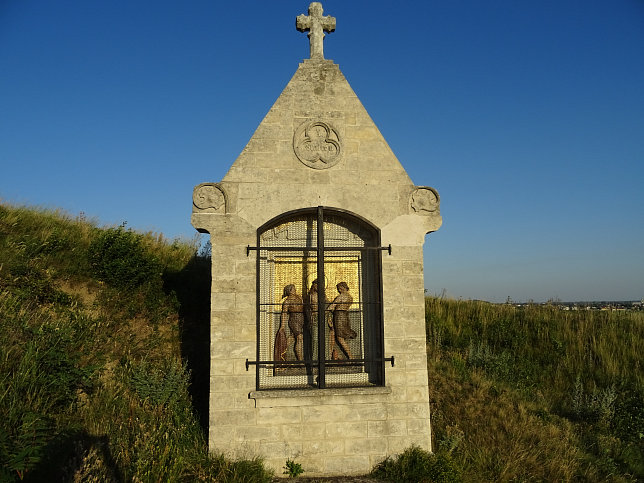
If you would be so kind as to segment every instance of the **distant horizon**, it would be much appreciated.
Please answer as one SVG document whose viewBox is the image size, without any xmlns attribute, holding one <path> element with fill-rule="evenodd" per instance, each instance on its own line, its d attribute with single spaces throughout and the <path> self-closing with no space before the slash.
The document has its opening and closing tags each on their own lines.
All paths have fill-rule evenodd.
<svg viewBox="0 0 644 483">
<path fill-rule="evenodd" d="M 427 292 L 500 303 L 509 297 L 514 300 L 640 300 L 644 295 L 644 193 L 640 187 L 644 178 L 644 62 L 644 2 L 584 0 L 520 3 L 510 0 L 402 3 L 330 0 L 322 2 L 325 14 L 337 17 L 336 31 L 324 38 L 324 54 L 336 62 L 415 185 L 434 187 L 440 195 L 443 227 L 425 237 L 424 274 Z M 102 2 L 32 0 L 28 2 L 4 2 L 0 8 L 0 103 L 4 110 L 0 120 L 0 198 L 17 204 L 58 208 L 114 226 L 126 221 L 128 227 L 191 240 L 197 235 L 190 223 L 192 188 L 198 184 L 221 180 L 310 49 L 306 35 L 295 29 L 295 16 L 306 12 L 310 1 L 257 2 L 252 7 L 199 0 L 185 4 L 168 1 Z"/>
<path fill-rule="evenodd" d="M 448 295 L 444 296 L 426 293 L 426 295 L 436 298 L 440 298 L 449 300 L 462 301 L 483 302 L 495 304 L 504 304 L 508 303 L 513 304 L 578 304 L 582 303 L 591 304 L 599 303 L 600 304 L 608 303 L 606 304 L 627 303 L 644 303 L 644 298 L 632 300 L 626 299 L 615 299 L 581 300 L 542 300 L 540 301 L 532 299 L 524 300 L 514 300 L 498 302 L 499 301 L 492 301 L 481 299 L 474 299 L 458 297 L 458 298 L 451 297 Z"/>
<path fill-rule="evenodd" d="M 534 298 L 530 298 L 519 300 L 510 299 L 508 302 L 508 296 L 503 300 L 490 300 L 478 298 L 470 298 L 459 296 L 454 296 L 445 291 L 446 292 L 430 292 L 426 287 L 425 291 L 425 295 L 430 297 L 458 301 L 478 301 L 496 304 L 503 304 L 507 303 L 514 304 L 529 304 L 533 303 L 538 304 L 545 304 L 549 303 L 556 304 L 594 303 L 644 303 L 644 297 L 632 299 L 625 298 L 619 298 L 611 299 L 607 298 L 591 299 L 584 299 L 566 300 L 555 298 L 551 298 L 542 300 L 538 300 Z"/>
</svg>

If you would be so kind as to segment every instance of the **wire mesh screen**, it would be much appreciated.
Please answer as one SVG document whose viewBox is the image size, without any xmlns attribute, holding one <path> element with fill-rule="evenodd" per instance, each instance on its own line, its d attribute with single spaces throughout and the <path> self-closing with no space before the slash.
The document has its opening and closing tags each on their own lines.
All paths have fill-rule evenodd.
<svg viewBox="0 0 644 483">
<path fill-rule="evenodd" d="M 310 305 L 303 296 L 308 278 L 316 265 L 317 257 L 305 255 L 301 252 L 275 252 L 260 249 L 259 357 L 260 361 L 275 361 L 271 364 L 259 365 L 261 388 L 293 388 L 314 386 L 316 384 L 317 366 L 317 322 L 311 314 Z"/>
<path fill-rule="evenodd" d="M 363 226 L 351 219 L 338 215 L 325 216 L 323 224 L 323 245 L 318 246 L 316 213 L 293 216 L 259 234 L 258 259 L 258 389 L 324 387 L 337 387 L 379 385 L 383 383 L 382 336 L 379 251 L 362 249 L 377 244 L 377 235 L 372 228 Z M 318 254 L 322 254 L 324 277 L 318 277 Z M 320 360 L 321 346 L 325 350 Z"/>
</svg>

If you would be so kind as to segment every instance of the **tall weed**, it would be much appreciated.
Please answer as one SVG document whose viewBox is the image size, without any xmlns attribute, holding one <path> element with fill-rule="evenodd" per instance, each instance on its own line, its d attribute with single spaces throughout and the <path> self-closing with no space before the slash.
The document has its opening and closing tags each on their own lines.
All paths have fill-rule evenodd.
<svg viewBox="0 0 644 483">
<path fill-rule="evenodd" d="M 20 299 L 8 292 L 0 292 L 0 332 L 6 337 L 0 362 L 0 425 L 0 462 L 5 471 L 21 478 L 39 464 L 57 430 L 59 415 L 73 409 L 79 391 L 90 391 L 93 384 L 96 368 L 82 357 L 83 338 L 87 335 L 84 321 L 45 312 L 39 312 L 33 307 L 15 303 Z"/>
</svg>

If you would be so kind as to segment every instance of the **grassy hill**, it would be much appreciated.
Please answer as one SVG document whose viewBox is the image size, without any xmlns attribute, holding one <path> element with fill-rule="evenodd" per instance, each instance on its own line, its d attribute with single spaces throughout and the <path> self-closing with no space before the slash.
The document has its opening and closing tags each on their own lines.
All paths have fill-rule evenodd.
<svg viewBox="0 0 644 483">
<path fill-rule="evenodd" d="M 641 364 L 644 351 L 644 314 L 636 312 L 563 311 L 553 306 L 530 306 L 519 308 L 509 305 L 427 299 L 426 312 L 428 332 L 429 380 L 432 401 L 434 437 L 440 451 L 448 451 L 457 467 L 462 468 L 464 481 L 644 481 L 644 371 Z"/>
<path fill-rule="evenodd" d="M 135 233 L 123 227 L 106 228 L 56 212 L 0 205 L 0 481 L 271 481 L 260 460 L 226 461 L 221 455 L 208 455 L 204 432 L 208 387 L 209 258 L 199 255 L 195 244 L 166 240 L 161 235 Z M 640 360 L 644 350 L 644 321 L 640 313 L 564 312 L 552 307 L 517 307 L 427 298 L 429 377 L 436 454 L 431 456 L 413 448 L 397 458 L 385 461 L 374 470 L 373 476 L 398 481 L 523 481 L 527 480 L 634 481 L 644 479 L 644 375 Z"/>
<path fill-rule="evenodd" d="M 0 481 L 181 481 L 209 480 L 230 481 L 270 481 L 270 475 L 259 461 L 226 462 L 221 456 L 209 456 L 201 423 L 206 413 L 209 301 L 209 259 L 197 256 L 195 244 L 168 241 L 159 235 L 135 233 L 122 227 L 98 229 L 93 223 L 71 218 L 61 213 L 0 205 L 0 477 Z"/>
</svg>

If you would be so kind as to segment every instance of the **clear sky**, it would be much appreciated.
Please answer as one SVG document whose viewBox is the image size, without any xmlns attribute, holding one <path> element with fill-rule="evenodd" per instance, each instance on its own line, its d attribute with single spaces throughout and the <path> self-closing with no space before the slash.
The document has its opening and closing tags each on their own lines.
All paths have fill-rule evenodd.
<svg viewBox="0 0 644 483">
<path fill-rule="evenodd" d="M 324 40 L 325 57 L 335 60 L 415 184 L 435 186 L 441 196 L 442 228 L 425 239 L 425 283 L 429 293 L 484 300 L 624 300 L 644 298 L 644 0 L 466 0 L 401 2 L 329 0 L 323 3 L 325 13 L 337 17 L 337 29 Z M 104 224 L 120 224 L 173 237 L 194 237 L 190 220 L 192 188 L 200 182 L 220 181 L 310 49 L 306 35 L 295 30 L 295 16 L 307 12 L 309 1 L 240 2 L 141 0 L 0 0 L 0 198 L 8 202 L 64 209 L 72 215 L 82 212 Z"/>
</svg>

